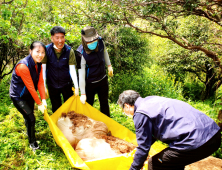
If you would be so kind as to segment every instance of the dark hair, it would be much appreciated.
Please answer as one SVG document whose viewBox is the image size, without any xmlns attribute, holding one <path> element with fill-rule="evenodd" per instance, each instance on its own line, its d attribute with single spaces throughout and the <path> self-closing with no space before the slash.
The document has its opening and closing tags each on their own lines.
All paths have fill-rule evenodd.
<svg viewBox="0 0 222 170">
<path fill-rule="evenodd" d="M 63 27 L 59 26 L 57 26 L 53 27 L 50 31 L 51 35 L 53 35 L 57 33 L 63 33 L 65 36 L 65 29 Z"/>
<path fill-rule="evenodd" d="M 36 47 L 38 46 L 42 46 L 44 49 L 46 53 L 46 48 L 45 44 L 40 41 L 35 41 L 33 42 L 32 43 L 30 46 L 31 51 L 32 50 Z"/>
<path fill-rule="evenodd" d="M 119 98 L 117 102 L 120 106 L 122 108 L 124 108 L 124 105 L 125 103 L 130 105 L 133 106 L 134 106 L 135 103 L 138 97 L 140 97 L 140 94 L 137 92 L 133 90 L 127 90 L 123 92 L 119 95 Z"/>
</svg>

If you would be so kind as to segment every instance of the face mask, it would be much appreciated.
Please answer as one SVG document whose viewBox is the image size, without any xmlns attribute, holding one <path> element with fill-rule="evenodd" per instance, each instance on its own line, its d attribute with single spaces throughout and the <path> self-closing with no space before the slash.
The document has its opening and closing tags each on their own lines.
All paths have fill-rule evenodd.
<svg viewBox="0 0 222 170">
<path fill-rule="evenodd" d="M 97 48 L 98 41 L 97 41 L 87 44 L 87 47 L 91 50 L 95 50 L 96 46 Z"/>
</svg>

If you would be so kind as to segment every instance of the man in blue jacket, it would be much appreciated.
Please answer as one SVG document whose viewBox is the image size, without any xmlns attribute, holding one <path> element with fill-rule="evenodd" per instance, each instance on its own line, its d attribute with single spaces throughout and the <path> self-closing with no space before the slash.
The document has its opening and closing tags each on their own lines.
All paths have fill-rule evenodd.
<svg viewBox="0 0 222 170">
<path fill-rule="evenodd" d="M 135 125 L 136 134 L 138 146 L 130 170 L 140 170 L 147 158 L 151 146 L 157 139 L 167 144 L 170 146 L 149 159 L 148 166 L 148 170 L 184 170 L 185 166 L 209 156 L 219 148 L 221 144 L 221 134 L 219 126 L 210 118 L 208 116 L 184 102 L 179 100 L 156 96 L 149 96 L 145 98 L 141 98 L 138 92 L 132 90 L 128 90 L 119 95 L 118 103 L 123 109 L 124 113 L 130 116 L 133 116 L 133 120 Z"/>
<path fill-rule="evenodd" d="M 43 76 L 46 94 L 47 94 L 46 83 L 47 82 L 48 91 L 52 106 L 52 111 L 55 112 L 62 104 L 61 98 L 61 94 L 62 94 L 64 102 L 72 96 L 73 94 L 72 87 L 74 83 L 75 89 L 75 96 L 79 95 L 78 82 L 77 78 L 75 64 L 76 66 L 76 60 L 75 56 L 74 51 L 71 47 L 66 44 L 65 43 L 65 35 L 66 33 L 64 28 L 60 26 L 55 26 L 50 30 L 52 43 L 48 44 L 46 47 L 46 55 L 42 61 L 43 71 Z"/>
</svg>

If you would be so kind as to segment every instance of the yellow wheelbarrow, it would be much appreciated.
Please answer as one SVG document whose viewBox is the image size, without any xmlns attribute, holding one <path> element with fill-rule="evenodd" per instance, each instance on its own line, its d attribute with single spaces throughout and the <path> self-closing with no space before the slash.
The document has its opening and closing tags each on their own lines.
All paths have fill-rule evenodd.
<svg viewBox="0 0 222 170">
<path fill-rule="evenodd" d="M 133 161 L 133 157 L 135 152 L 135 150 L 130 153 L 126 154 L 119 155 L 114 157 L 108 157 L 106 158 L 87 161 L 83 161 L 78 155 L 65 137 L 56 124 L 62 113 L 67 113 L 71 110 L 89 117 L 95 120 L 104 122 L 107 126 L 112 135 L 119 138 L 137 145 L 136 136 L 135 134 L 125 127 L 121 125 L 112 119 L 103 114 L 99 111 L 87 103 L 83 105 L 80 101 L 79 96 L 71 96 L 53 115 L 49 116 L 46 110 L 44 114 L 44 118 L 49 125 L 51 131 L 56 142 L 63 150 L 72 167 L 77 168 L 83 170 L 104 170 L 104 166 L 106 170 L 129 170 L 130 166 Z M 151 156 L 159 152 L 165 148 L 165 146 L 159 143 L 155 143 L 151 148 L 149 155 Z M 147 166 L 143 168 L 147 170 Z"/>
</svg>

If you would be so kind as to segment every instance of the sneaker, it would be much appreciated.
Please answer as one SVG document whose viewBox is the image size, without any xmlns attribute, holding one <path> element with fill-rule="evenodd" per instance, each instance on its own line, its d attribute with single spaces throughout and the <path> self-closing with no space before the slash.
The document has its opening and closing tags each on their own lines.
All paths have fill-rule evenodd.
<svg viewBox="0 0 222 170">
<path fill-rule="evenodd" d="M 37 142 L 36 141 L 30 144 L 30 149 L 31 147 L 34 152 L 36 150 L 39 149 L 41 148 L 39 147 Z"/>
</svg>

